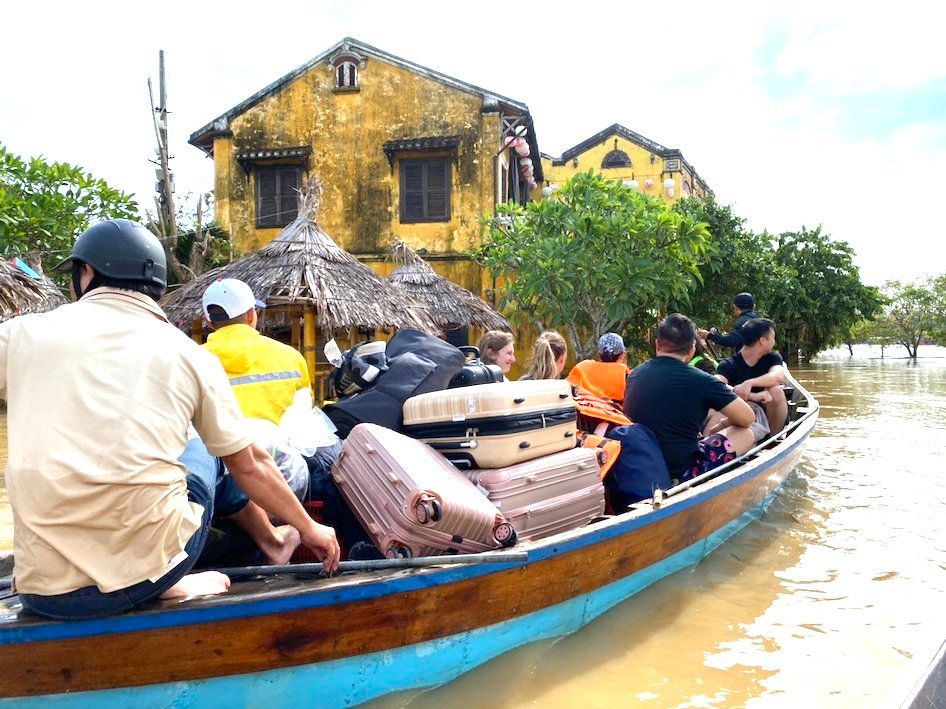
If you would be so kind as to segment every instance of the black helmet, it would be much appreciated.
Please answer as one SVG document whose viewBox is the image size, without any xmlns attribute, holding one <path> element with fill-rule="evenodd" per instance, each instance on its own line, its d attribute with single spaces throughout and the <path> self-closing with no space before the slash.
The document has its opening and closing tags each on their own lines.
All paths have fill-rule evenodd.
<svg viewBox="0 0 946 709">
<path fill-rule="evenodd" d="M 165 252 L 160 242 L 154 234 L 138 222 L 126 219 L 111 219 L 97 223 L 86 230 L 77 239 L 69 257 L 56 266 L 57 270 L 70 268 L 74 259 L 87 264 L 98 273 L 107 278 L 151 284 L 167 288 L 167 265 Z"/>
</svg>

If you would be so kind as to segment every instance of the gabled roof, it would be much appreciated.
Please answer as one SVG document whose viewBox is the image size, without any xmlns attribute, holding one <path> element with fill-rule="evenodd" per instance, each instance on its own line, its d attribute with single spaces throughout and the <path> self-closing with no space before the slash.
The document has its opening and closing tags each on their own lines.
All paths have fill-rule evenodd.
<svg viewBox="0 0 946 709">
<path fill-rule="evenodd" d="M 563 152 L 560 158 L 553 158 L 553 164 L 560 165 L 591 148 L 601 143 L 608 138 L 615 135 L 622 137 L 661 157 L 672 157 L 681 155 L 679 150 L 668 148 L 633 131 L 616 123 Z"/>
<path fill-rule="evenodd" d="M 189 143 L 207 152 L 212 148 L 213 138 L 222 135 L 228 135 L 230 121 L 272 95 L 309 70 L 332 57 L 337 53 L 352 52 L 379 59 L 387 63 L 430 78 L 457 89 L 482 97 L 485 105 L 499 107 L 503 107 L 529 115 L 528 106 L 521 102 L 501 95 L 393 55 L 351 37 L 346 37 L 301 66 L 296 68 L 211 121 L 190 135 Z M 534 135 L 530 120 L 530 132 Z"/>
</svg>

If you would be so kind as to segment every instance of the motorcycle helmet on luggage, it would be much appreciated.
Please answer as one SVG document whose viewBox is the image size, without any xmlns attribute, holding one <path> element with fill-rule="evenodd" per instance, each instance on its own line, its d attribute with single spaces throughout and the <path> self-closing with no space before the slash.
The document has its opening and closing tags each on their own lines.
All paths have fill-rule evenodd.
<svg viewBox="0 0 946 709">
<path fill-rule="evenodd" d="M 385 353 L 386 345 L 385 341 L 377 341 L 357 344 L 343 353 L 341 364 L 334 371 L 331 378 L 334 390 L 339 397 L 350 396 L 358 392 L 373 386 L 378 376 L 387 370 L 387 366 Z"/>
</svg>

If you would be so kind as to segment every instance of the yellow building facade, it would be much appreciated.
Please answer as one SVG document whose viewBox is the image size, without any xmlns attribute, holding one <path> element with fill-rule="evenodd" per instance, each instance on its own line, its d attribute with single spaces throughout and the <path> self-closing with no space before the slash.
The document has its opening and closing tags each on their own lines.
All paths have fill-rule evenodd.
<svg viewBox="0 0 946 709">
<path fill-rule="evenodd" d="M 248 253 L 271 241 L 296 215 L 296 191 L 306 173 L 317 175 L 324 184 L 318 223 L 339 245 L 385 275 L 394 267 L 384 261 L 394 240 L 400 239 L 423 254 L 438 273 L 475 292 L 484 292 L 483 272 L 465 253 L 479 243 L 481 215 L 492 214 L 498 202 L 511 198 L 528 201 L 532 184 L 513 167 L 514 153 L 504 143 L 521 137 L 536 160 L 534 183 L 542 179 L 534 128 L 527 105 L 418 65 L 348 37 L 194 132 L 188 141 L 215 159 L 215 219 L 230 235 L 235 247 Z"/>
<path fill-rule="evenodd" d="M 706 183 L 685 159 L 679 149 L 665 147 L 619 124 L 614 124 L 561 153 L 561 157 L 556 158 L 546 154 L 541 155 L 544 183 L 537 190 L 537 194 L 547 196 L 576 173 L 591 170 L 602 173 L 605 177 L 621 181 L 642 193 L 672 202 L 687 196 L 704 197 L 713 194 Z"/>
</svg>

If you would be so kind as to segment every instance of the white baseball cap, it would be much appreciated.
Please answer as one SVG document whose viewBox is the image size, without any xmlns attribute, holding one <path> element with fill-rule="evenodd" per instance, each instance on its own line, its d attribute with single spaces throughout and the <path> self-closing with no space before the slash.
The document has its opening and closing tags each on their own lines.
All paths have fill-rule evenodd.
<svg viewBox="0 0 946 709">
<path fill-rule="evenodd" d="M 256 299 L 250 287 L 241 280 L 230 278 L 214 281 L 203 294 L 202 303 L 204 313 L 209 321 L 214 322 L 208 311 L 209 306 L 215 305 L 223 309 L 226 314 L 226 320 L 230 320 L 246 313 L 253 308 L 266 308 L 265 303 Z M 217 322 L 223 320 L 218 317 Z"/>
</svg>

